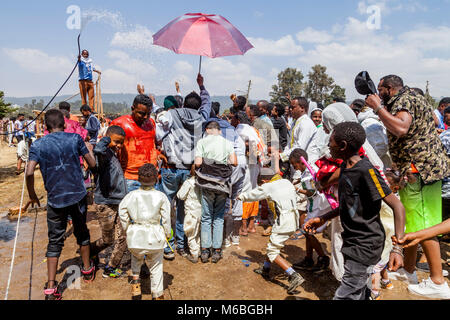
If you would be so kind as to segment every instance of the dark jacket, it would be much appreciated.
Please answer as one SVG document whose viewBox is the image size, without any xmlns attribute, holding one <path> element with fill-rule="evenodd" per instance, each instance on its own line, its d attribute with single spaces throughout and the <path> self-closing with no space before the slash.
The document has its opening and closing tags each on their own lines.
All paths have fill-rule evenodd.
<svg viewBox="0 0 450 320">
<path fill-rule="evenodd" d="M 201 189 L 206 189 L 212 191 L 224 193 L 229 194 L 231 193 L 230 178 L 232 173 L 232 169 L 231 165 L 227 165 L 219 163 L 217 163 L 213 160 L 209 159 L 204 159 L 201 167 L 196 170 L 196 185 Z"/>
<path fill-rule="evenodd" d="M 96 186 L 94 194 L 94 202 L 97 204 L 105 204 L 118 205 L 127 193 L 127 185 L 120 162 L 114 152 L 108 147 L 111 141 L 110 137 L 103 137 L 93 150 L 96 157 L 97 165 L 97 171 L 95 176 Z"/>
<path fill-rule="evenodd" d="M 282 116 L 277 118 L 271 118 L 274 128 L 274 129 L 278 135 L 279 143 L 281 147 L 281 150 L 284 150 L 287 144 L 288 139 L 287 141 L 288 132 L 286 123 Z"/>
</svg>

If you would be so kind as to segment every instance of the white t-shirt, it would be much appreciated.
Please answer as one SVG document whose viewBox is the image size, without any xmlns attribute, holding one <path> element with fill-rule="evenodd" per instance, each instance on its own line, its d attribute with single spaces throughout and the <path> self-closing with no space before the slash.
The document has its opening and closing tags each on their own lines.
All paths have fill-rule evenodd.
<svg viewBox="0 0 450 320">
<path fill-rule="evenodd" d="M 18 130 L 22 130 L 23 128 L 23 122 L 18 120 L 16 120 L 14 124 L 15 125 L 14 127 L 14 131 Z M 23 131 L 19 131 L 15 133 L 15 136 L 23 136 Z"/>
</svg>

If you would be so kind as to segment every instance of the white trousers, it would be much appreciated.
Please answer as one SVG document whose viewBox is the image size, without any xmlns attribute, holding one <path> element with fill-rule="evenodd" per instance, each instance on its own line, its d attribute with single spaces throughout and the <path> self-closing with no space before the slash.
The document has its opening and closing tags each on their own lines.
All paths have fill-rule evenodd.
<svg viewBox="0 0 450 320">
<path fill-rule="evenodd" d="M 151 290 L 153 298 L 158 298 L 164 294 L 163 277 L 163 249 L 156 250 L 134 249 L 129 249 L 132 255 L 131 260 L 131 265 L 132 271 L 134 276 L 139 275 L 142 266 L 146 261 L 150 272 L 151 286 Z"/>
<path fill-rule="evenodd" d="M 188 246 L 192 256 L 197 257 L 200 255 L 200 239 L 201 217 L 200 213 L 200 217 L 196 217 L 193 213 L 186 213 L 184 221 L 184 232 L 188 242 Z"/>
</svg>

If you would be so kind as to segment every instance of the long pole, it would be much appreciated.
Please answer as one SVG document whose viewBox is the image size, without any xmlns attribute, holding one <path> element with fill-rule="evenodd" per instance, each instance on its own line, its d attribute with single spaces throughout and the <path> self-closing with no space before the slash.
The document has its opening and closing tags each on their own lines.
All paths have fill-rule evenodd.
<svg viewBox="0 0 450 320">
<path fill-rule="evenodd" d="M 202 60 L 202 56 L 200 56 L 199 69 L 199 74 L 201 74 L 201 70 Z"/>
</svg>

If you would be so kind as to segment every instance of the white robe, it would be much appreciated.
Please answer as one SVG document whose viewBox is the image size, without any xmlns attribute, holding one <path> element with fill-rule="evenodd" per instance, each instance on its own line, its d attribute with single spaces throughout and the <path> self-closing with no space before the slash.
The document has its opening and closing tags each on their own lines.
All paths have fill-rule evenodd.
<svg viewBox="0 0 450 320">
<path fill-rule="evenodd" d="M 119 215 L 123 228 L 127 235 L 127 244 L 129 249 L 141 249 L 154 250 L 163 249 L 166 244 L 166 238 L 170 238 L 171 232 L 170 209 L 170 203 L 166 195 L 159 191 L 153 190 L 144 190 L 141 188 L 127 194 L 121 202 L 119 206 Z"/>
</svg>

